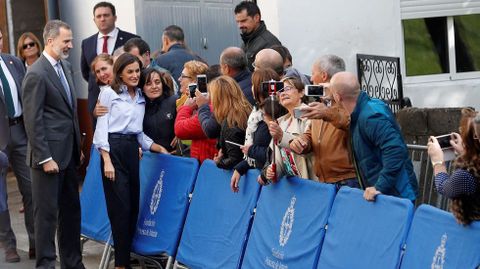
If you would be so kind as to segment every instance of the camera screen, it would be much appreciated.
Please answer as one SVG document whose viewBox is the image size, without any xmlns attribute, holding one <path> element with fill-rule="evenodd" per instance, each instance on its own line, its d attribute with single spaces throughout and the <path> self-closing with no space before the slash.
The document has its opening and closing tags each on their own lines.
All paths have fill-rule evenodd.
<svg viewBox="0 0 480 269">
<path fill-rule="evenodd" d="M 284 83 L 280 81 L 275 81 L 271 80 L 273 81 L 268 81 L 262 82 L 262 92 L 271 94 L 269 93 L 273 92 L 276 93 L 280 91 L 284 88 Z"/>
<path fill-rule="evenodd" d="M 193 83 L 192 83 L 188 85 L 189 93 L 191 98 L 195 97 L 195 92 L 197 88 L 197 84 Z"/>
<path fill-rule="evenodd" d="M 198 88 L 201 93 L 207 93 L 207 79 L 206 75 L 202 74 L 203 75 L 197 75 L 197 84 Z"/>
<path fill-rule="evenodd" d="M 436 137 L 439 144 L 442 149 L 450 148 L 452 147 L 450 143 L 451 137 L 451 135 L 444 135 Z"/>
<path fill-rule="evenodd" d="M 324 87 L 321 85 L 306 85 L 306 93 L 304 93 L 308 96 L 324 96 Z"/>
</svg>

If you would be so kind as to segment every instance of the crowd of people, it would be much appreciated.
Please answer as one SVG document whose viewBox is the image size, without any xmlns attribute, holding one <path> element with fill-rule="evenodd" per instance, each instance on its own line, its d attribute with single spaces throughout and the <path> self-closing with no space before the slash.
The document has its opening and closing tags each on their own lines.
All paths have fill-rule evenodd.
<svg viewBox="0 0 480 269">
<path fill-rule="evenodd" d="M 240 179 L 250 168 L 262 171 L 257 180 L 260 185 L 274 184 L 283 177 L 295 176 L 324 183 L 363 189 L 365 199 L 373 202 L 378 194 L 398 196 L 415 202 L 418 190 L 417 181 L 404 139 L 394 116 L 386 104 L 361 91 L 356 75 L 345 71 L 345 61 L 337 55 L 322 55 L 313 63 L 311 76 L 294 69 L 292 55 L 267 28 L 255 3 L 243 0 L 233 11 L 243 42 L 242 47 L 227 47 L 219 56 L 218 64 L 209 65 L 187 46 L 182 28 L 173 24 L 163 29 L 161 54 L 154 58 L 149 45 L 140 36 L 117 29 L 115 7 L 109 2 L 99 2 L 93 9 L 93 17 L 99 32 L 81 41 L 81 69 L 83 77 L 88 83 L 88 108 L 92 118 L 93 145 L 101 154 L 102 179 L 115 248 L 115 268 L 130 268 L 129 255 L 139 210 L 139 162 L 145 150 L 194 158 L 201 162 L 212 159 L 219 168 L 232 170 L 231 191 L 238 192 Z M 18 58 L 7 54 L 0 54 L 0 75 L 3 95 L 0 104 L 0 164 L 2 168 L 0 191 L 5 192 L 6 167 L 9 160 L 17 179 L 23 202 L 30 247 L 29 257 L 36 260 L 36 268 L 56 268 L 55 234 L 57 230 L 61 268 L 84 268 L 80 250 L 80 207 L 76 169 L 84 159 L 80 146 L 76 93 L 70 64 L 66 60 L 72 45 L 72 29 L 65 22 L 54 20 L 46 23 L 43 35 L 44 49 L 36 36 L 27 32 L 20 37 L 17 49 Z M 479 153 L 480 117 L 473 111 L 466 111 L 462 120 L 462 130 L 452 141 L 459 154 L 456 164 L 457 169 L 451 177 L 446 174 L 442 153 L 434 137 L 428 145 L 435 172 L 438 191 L 453 199 L 453 211 L 458 220 L 465 224 L 480 219 L 479 172 Z M 0 239 L 6 251 L 7 262 L 19 262 L 5 195 L 0 195 Z M 307 89 L 319 86 L 325 93 L 313 97 Z"/>
</svg>

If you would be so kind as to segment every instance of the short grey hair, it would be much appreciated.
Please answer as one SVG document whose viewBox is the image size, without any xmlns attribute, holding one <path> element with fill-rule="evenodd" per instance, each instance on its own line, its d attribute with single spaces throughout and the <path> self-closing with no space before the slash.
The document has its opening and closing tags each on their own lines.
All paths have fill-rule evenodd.
<svg viewBox="0 0 480 269">
<path fill-rule="evenodd" d="M 247 67 L 247 58 L 245 52 L 240 48 L 235 47 L 232 47 L 225 49 L 220 56 L 220 62 L 221 64 L 225 64 L 231 68 L 241 71 L 246 69 Z"/>
<path fill-rule="evenodd" d="M 336 73 L 340 72 L 345 71 L 345 63 L 343 59 L 338 56 L 334 55 L 324 55 L 317 59 L 314 65 L 317 69 L 321 70 L 327 73 L 329 79 L 331 79 Z"/>
<path fill-rule="evenodd" d="M 46 45 L 49 38 L 56 38 L 60 33 L 60 28 L 64 28 L 65 29 L 70 30 L 71 28 L 68 24 L 60 20 L 51 20 L 46 23 L 43 33 L 44 44 Z"/>
</svg>

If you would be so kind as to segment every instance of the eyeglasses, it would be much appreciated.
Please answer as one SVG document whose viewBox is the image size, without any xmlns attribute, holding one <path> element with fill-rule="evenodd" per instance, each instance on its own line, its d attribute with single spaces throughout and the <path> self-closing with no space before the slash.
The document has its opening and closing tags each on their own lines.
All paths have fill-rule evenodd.
<svg viewBox="0 0 480 269">
<path fill-rule="evenodd" d="M 26 44 L 25 44 L 21 47 L 24 49 L 26 49 L 30 47 L 34 47 L 37 45 L 33 42 L 31 42 Z"/>
<path fill-rule="evenodd" d="M 283 88 L 278 91 L 279 93 L 282 92 L 287 92 L 292 90 L 296 90 L 296 88 L 291 86 L 284 86 L 284 88 Z"/>
<path fill-rule="evenodd" d="M 252 64 L 253 69 L 256 69 L 256 65 L 254 61 Z"/>
<path fill-rule="evenodd" d="M 190 76 L 188 76 L 182 73 L 180 76 L 181 79 L 188 78 L 188 79 L 192 79 L 192 77 Z"/>
</svg>

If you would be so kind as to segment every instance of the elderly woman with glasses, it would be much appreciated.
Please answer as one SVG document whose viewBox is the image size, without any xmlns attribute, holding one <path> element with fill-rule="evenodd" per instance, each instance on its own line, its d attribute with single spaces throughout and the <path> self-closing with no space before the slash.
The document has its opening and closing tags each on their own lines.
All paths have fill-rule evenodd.
<svg viewBox="0 0 480 269">
<path fill-rule="evenodd" d="M 290 141 L 299 135 L 304 133 L 310 124 L 310 120 L 301 118 L 296 118 L 294 113 L 295 109 L 308 106 L 302 101 L 305 99 L 304 90 L 304 85 L 300 79 L 287 77 L 282 80 L 284 83 L 284 88 L 277 94 L 281 105 L 289 112 L 275 121 L 265 116 L 272 139 L 270 146 L 270 150 L 275 150 L 275 159 L 270 161 L 270 163 L 276 162 L 274 171 L 271 164 L 267 165 L 258 181 L 261 184 L 267 184 L 274 181 L 282 176 L 295 176 L 307 179 L 317 180 L 314 170 L 313 161 L 313 155 L 310 153 L 306 155 L 300 155 L 293 152 L 289 146 Z M 268 101 L 264 107 L 269 110 Z"/>
<path fill-rule="evenodd" d="M 21 35 L 18 41 L 17 46 L 17 56 L 22 60 L 26 67 L 30 66 L 39 58 L 42 51 L 42 47 L 40 42 L 38 38 L 34 34 L 30 32 L 26 32 Z"/>
<path fill-rule="evenodd" d="M 196 82 L 196 76 L 200 74 L 205 74 L 208 68 L 207 65 L 199 61 L 193 60 L 185 63 L 182 73 L 179 79 L 181 96 L 177 101 L 177 115 L 175 120 L 174 129 L 176 137 L 182 140 L 191 140 L 190 157 L 198 159 L 200 163 L 207 159 L 213 159 L 217 152 L 216 145 L 216 139 L 209 139 L 203 131 L 198 116 L 198 107 L 194 99 L 189 96 L 188 85 Z M 182 141 L 188 145 L 189 141 Z"/>
<path fill-rule="evenodd" d="M 176 103 L 177 109 L 184 105 L 187 100 L 190 96 L 189 95 L 188 85 L 196 82 L 196 76 L 202 74 L 206 74 L 208 67 L 205 63 L 196 60 L 192 60 L 185 63 L 181 74 L 178 80 L 180 84 L 180 94 L 179 98 Z"/>
</svg>

